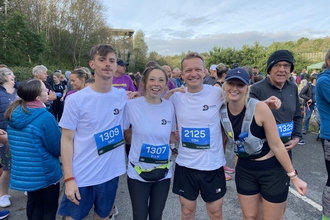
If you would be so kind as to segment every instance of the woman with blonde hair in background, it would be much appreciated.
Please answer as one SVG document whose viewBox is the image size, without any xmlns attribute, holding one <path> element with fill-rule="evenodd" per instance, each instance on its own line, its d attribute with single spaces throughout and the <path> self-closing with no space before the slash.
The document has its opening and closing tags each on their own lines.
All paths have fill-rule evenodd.
<svg viewBox="0 0 330 220">
<path fill-rule="evenodd" d="M 85 88 L 85 81 L 91 78 L 91 73 L 89 69 L 85 67 L 80 67 L 73 70 L 70 75 L 70 82 L 73 90 L 67 93 L 67 97 L 68 96 L 84 88 Z"/>
</svg>

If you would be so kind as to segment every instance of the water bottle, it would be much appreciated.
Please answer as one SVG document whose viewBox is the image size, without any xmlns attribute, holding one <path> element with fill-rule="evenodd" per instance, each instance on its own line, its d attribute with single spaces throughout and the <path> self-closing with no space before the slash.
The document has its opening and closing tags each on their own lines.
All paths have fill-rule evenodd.
<svg viewBox="0 0 330 220">
<path fill-rule="evenodd" d="M 241 133 L 240 133 L 238 137 L 240 139 L 238 140 L 239 144 L 237 145 L 238 151 L 239 152 L 246 152 L 244 147 L 243 143 L 245 139 L 248 135 L 248 132 L 243 132 Z"/>
</svg>

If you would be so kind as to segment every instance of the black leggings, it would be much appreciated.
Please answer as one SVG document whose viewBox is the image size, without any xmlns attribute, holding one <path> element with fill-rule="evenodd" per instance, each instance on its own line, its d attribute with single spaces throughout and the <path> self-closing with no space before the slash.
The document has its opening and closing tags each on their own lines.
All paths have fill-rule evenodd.
<svg viewBox="0 0 330 220">
<path fill-rule="evenodd" d="M 60 121 L 61 118 L 63 113 L 64 106 L 64 102 L 59 101 L 55 100 L 57 101 L 53 101 L 52 107 L 53 113 L 54 116 L 57 121 Z"/>
<path fill-rule="evenodd" d="M 330 169 L 330 140 L 321 139 L 322 147 L 323 147 L 325 163 L 327 172 L 327 177 L 328 175 L 326 186 L 330 187 L 330 181 L 329 177 Z"/>
<path fill-rule="evenodd" d="M 169 190 L 170 183 L 170 179 L 166 179 L 161 181 L 151 182 L 143 182 L 127 177 L 128 187 L 132 205 L 133 213 L 133 220 L 147 220 L 149 215 L 149 220 L 162 220 L 162 216 Z"/>
<path fill-rule="evenodd" d="M 54 185 L 53 184 L 43 189 L 38 190 L 36 191 L 28 192 L 27 208 L 26 211 L 28 220 L 55 220 L 58 207 L 58 203 L 60 188 L 60 183 L 58 183 Z"/>
</svg>

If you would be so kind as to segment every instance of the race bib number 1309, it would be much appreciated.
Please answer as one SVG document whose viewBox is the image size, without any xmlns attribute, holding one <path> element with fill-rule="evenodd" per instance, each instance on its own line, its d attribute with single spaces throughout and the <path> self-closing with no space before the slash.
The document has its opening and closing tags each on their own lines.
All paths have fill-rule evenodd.
<svg viewBox="0 0 330 220">
<path fill-rule="evenodd" d="M 99 155 L 101 155 L 118 147 L 124 144 L 124 142 L 122 130 L 120 125 L 117 126 L 112 128 L 108 130 L 95 134 L 94 133 L 94 138 L 96 142 L 97 150 Z"/>
</svg>

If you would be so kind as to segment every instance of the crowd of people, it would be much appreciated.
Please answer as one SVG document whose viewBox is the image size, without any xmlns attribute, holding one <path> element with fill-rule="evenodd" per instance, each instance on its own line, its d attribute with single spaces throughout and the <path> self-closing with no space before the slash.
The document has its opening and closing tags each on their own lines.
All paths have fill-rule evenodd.
<svg viewBox="0 0 330 220">
<path fill-rule="evenodd" d="M 309 76 L 305 70 L 293 81 L 294 61 L 293 55 L 288 50 L 276 50 L 267 60 L 266 75 L 260 72 L 257 66 L 252 67 L 218 63 L 206 68 L 204 58 L 196 52 L 190 52 L 182 59 L 180 67 L 161 66 L 154 61 L 147 63 L 143 73 L 127 74 L 126 69 L 129 63 L 119 58 L 115 49 L 111 45 L 101 44 L 91 48 L 89 67 L 78 67 L 64 74 L 58 69 L 48 76 L 46 66 L 40 65 L 32 69 L 33 78 L 20 83 L 16 82 L 14 73 L 5 66 L 0 67 L 0 153 L 1 174 L 0 181 L 0 207 L 11 206 L 9 188 L 27 192 L 27 207 L 26 214 L 28 219 L 55 219 L 57 214 L 70 219 L 84 219 L 94 208 L 94 219 L 114 219 L 118 212 L 115 201 L 119 177 L 126 173 L 134 220 L 161 219 L 173 178 L 172 192 L 178 195 L 181 206 L 181 220 L 194 219 L 198 195 L 202 197 L 210 219 L 223 219 L 222 208 L 227 190 L 226 182 L 233 178 L 230 174 L 234 174 L 237 193 L 244 220 L 283 219 L 287 203 L 290 181 L 301 195 L 306 195 L 307 185 L 298 175 L 292 164 L 292 149 L 303 142 L 302 135 L 308 132 L 310 119 L 317 102 L 320 107 L 320 137 L 324 151 L 326 167 L 330 170 L 329 142 L 330 130 L 327 125 L 329 105 L 329 86 L 328 73 L 330 62 L 330 51 L 326 55 L 323 73 Z M 330 181 L 328 180 L 323 195 L 323 220 L 330 220 Z M 225 155 L 227 144 L 236 155 L 234 168 L 227 167 Z M 64 179 L 65 191 L 62 200 L 58 203 L 61 178 Z M 0 220 L 10 215 L 7 209 L 0 212 Z M 301 102 L 305 109 L 304 124 L 301 112 Z M 297 84 L 303 85 L 299 92 Z"/>
</svg>

